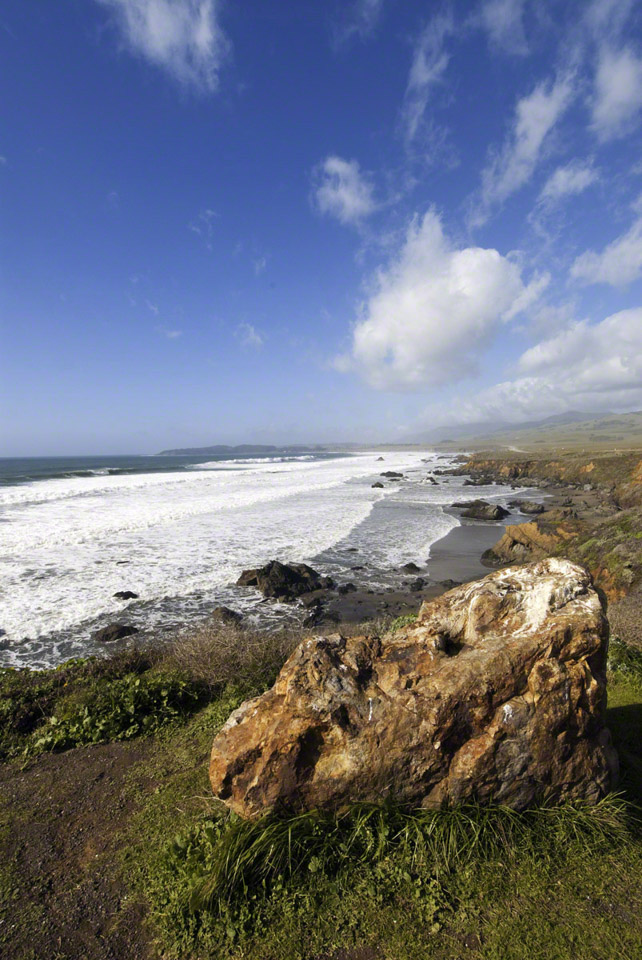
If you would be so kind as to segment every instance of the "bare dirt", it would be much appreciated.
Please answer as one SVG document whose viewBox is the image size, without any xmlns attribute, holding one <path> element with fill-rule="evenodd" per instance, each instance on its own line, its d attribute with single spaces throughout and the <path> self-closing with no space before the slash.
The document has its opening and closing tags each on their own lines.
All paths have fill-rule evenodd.
<svg viewBox="0 0 642 960">
<path fill-rule="evenodd" d="M 60 754 L 44 754 L 23 768 L 16 761 L 0 766 L 0 857 L 4 865 L 0 902 L 0 957 L 5 960 L 142 960 L 153 956 L 142 904 L 129 901 L 127 889 L 114 862 L 123 828 L 136 803 L 123 792 L 123 781 L 131 767 L 153 749 L 153 740 L 130 743 L 116 743 L 80 748 Z"/>
</svg>

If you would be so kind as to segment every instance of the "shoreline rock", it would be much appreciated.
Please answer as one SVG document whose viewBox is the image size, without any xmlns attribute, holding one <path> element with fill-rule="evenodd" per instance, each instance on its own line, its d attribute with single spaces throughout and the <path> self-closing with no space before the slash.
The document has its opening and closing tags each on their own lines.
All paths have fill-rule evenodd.
<svg viewBox="0 0 642 960">
<path fill-rule="evenodd" d="M 294 600 L 307 593 L 322 589 L 331 589 L 335 586 L 332 578 L 323 576 L 305 563 L 293 563 L 285 564 L 273 559 L 263 567 L 243 571 L 236 583 L 237 586 L 246 586 L 255 587 L 260 590 L 264 597 L 288 601 Z"/>
<path fill-rule="evenodd" d="M 510 511 L 498 504 L 492 504 L 487 501 L 481 499 L 477 499 L 472 501 L 464 501 L 456 502 L 451 505 L 455 508 L 462 509 L 461 516 L 470 519 L 489 521 L 498 521 L 510 515 Z"/>
<path fill-rule="evenodd" d="M 548 559 L 528 566 L 508 568 L 453 590 L 422 607 L 416 623 L 389 636 L 344 638 L 338 634 L 305 640 L 285 664 L 273 688 L 235 711 L 214 740 L 209 773 L 214 794 L 242 817 L 255 817 L 273 809 L 339 808 L 353 801 L 379 801 L 390 795 L 403 802 L 430 807 L 470 800 L 504 803 L 520 810 L 538 801 L 599 800 L 615 784 L 618 760 L 603 722 L 608 623 L 588 572 L 566 560 Z"/>
</svg>

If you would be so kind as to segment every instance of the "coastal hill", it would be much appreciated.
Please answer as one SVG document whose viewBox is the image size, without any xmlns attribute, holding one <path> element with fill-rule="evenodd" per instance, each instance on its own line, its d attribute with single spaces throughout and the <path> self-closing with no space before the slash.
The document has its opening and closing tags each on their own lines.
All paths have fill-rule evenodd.
<svg viewBox="0 0 642 960">
<path fill-rule="evenodd" d="M 322 451 L 325 447 L 318 445 L 294 445 L 282 446 L 251 444 L 231 445 L 215 445 L 200 447 L 168 449 L 160 452 L 157 456 L 179 456 L 186 455 L 190 456 L 215 455 L 263 455 L 267 456 L 271 454 L 291 454 L 312 453 Z"/>
<path fill-rule="evenodd" d="M 495 425 L 481 424 L 436 428 L 423 435 L 417 442 L 432 443 L 440 449 L 503 449 L 510 448 L 525 452 L 529 450 L 541 452 L 543 448 L 554 448 L 561 451 L 604 450 L 623 451 L 642 448 L 642 411 L 623 414 L 610 414 L 590 415 L 573 412 L 548 418 L 542 421 Z"/>
</svg>

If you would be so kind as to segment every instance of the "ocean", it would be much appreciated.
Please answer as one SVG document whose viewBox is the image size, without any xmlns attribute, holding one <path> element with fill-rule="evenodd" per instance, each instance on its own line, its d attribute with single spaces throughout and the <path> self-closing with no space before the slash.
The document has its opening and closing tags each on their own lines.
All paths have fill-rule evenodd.
<svg viewBox="0 0 642 960">
<path fill-rule="evenodd" d="M 0 460 L 0 666 L 47 667 L 75 656 L 106 652 L 91 636 L 100 627 L 115 621 L 133 625 L 158 640 L 207 616 L 219 604 L 231 606 L 259 624 L 303 616 L 299 606 L 263 603 L 254 590 L 234 587 L 241 570 L 274 560 L 306 562 L 339 581 L 348 579 L 366 588 L 381 590 L 401 584 L 403 563 L 429 561 L 431 546 L 459 522 L 443 508 L 467 495 L 460 477 L 444 477 L 436 487 L 426 479 L 432 470 L 449 462 L 430 452 L 377 451 L 348 454 L 275 455 L 267 457 L 115 457 Z M 384 469 L 403 472 L 405 480 L 374 490 L 372 486 Z M 139 595 L 136 600 L 120 601 L 113 594 L 126 589 Z M 490 488 L 474 494 L 497 498 L 506 490 Z"/>
</svg>

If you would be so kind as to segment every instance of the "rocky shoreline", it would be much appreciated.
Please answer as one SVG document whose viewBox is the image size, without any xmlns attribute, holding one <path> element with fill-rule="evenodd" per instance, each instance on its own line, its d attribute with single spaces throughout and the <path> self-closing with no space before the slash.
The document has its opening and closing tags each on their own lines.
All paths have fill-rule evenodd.
<svg viewBox="0 0 642 960">
<path fill-rule="evenodd" d="M 424 601 L 434 599 L 453 587 L 483 577 L 493 568 L 539 560 L 550 556 L 565 557 L 586 566 L 610 602 L 615 632 L 628 642 L 636 642 L 640 606 L 637 587 L 642 575 L 642 473 L 638 457 L 569 457 L 557 459 L 503 455 L 491 458 L 479 455 L 455 457 L 425 480 L 442 484 L 446 477 L 464 478 L 463 485 L 470 488 L 511 487 L 521 492 L 512 499 L 501 497 L 506 506 L 477 497 L 456 501 L 444 509 L 458 519 L 458 525 L 431 546 L 429 557 L 420 557 L 391 573 L 391 585 L 383 587 L 367 583 L 369 557 L 354 550 L 354 564 L 336 582 L 305 564 L 270 562 L 264 568 L 242 571 L 236 585 L 250 597 L 260 592 L 274 622 L 298 623 L 314 633 L 342 624 L 347 628 L 366 621 L 416 614 Z M 92 640 L 110 650 L 150 640 L 147 629 L 132 627 L 124 616 L 94 632 Z M 244 615 L 232 604 L 213 609 L 211 619 L 256 626 L 255 618 Z M 402 482 L 403 476 L 381 475 L 389 483 Z M 123 599 L 136 596 L 125 592 Z"/>
</svg>

